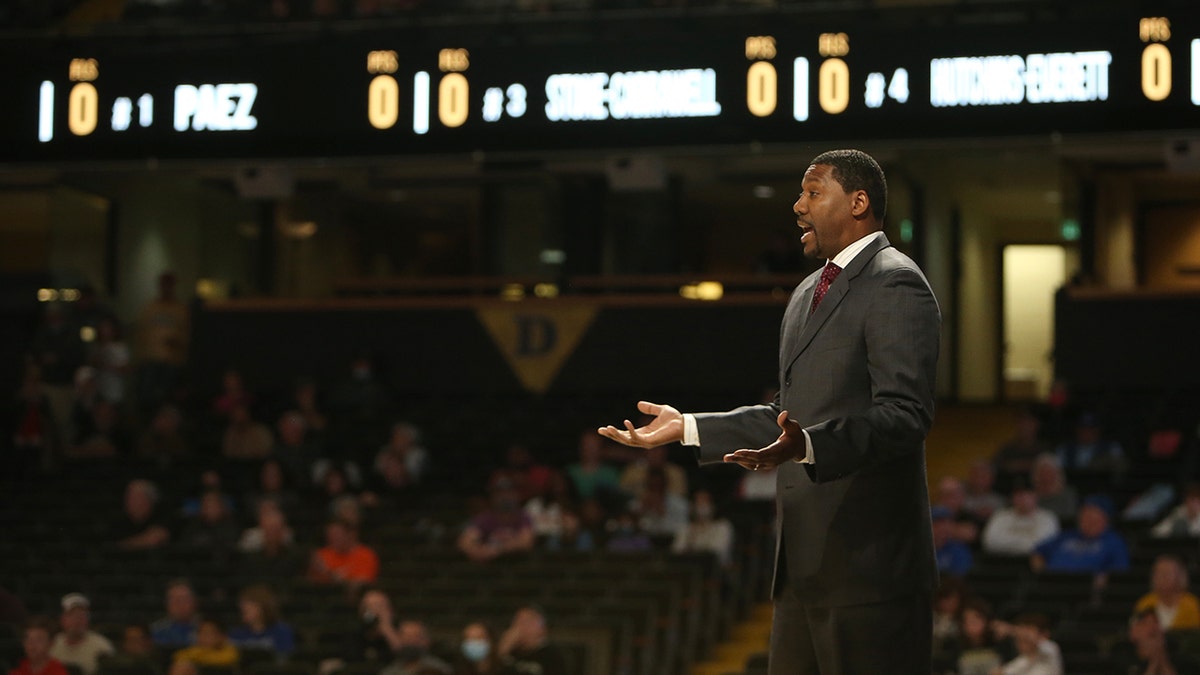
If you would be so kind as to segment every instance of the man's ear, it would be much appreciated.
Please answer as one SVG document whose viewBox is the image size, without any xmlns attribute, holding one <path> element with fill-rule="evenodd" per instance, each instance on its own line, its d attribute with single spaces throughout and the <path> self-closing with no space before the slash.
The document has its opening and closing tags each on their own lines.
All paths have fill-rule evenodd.
<svg viewBox="0 0 1200 675">
<path fill-rule="evenodd" d="M 870 199 L 865 190 L 857 190 L 851 196 L 851 213 L 856 218 L 864 218 L 868 216 L 871 210 Z"/>
</svg>

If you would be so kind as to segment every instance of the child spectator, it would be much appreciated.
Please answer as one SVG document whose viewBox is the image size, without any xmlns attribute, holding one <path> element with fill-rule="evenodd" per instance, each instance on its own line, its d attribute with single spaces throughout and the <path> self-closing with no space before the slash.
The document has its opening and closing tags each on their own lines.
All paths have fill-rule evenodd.
<svg viewBox="0 0 1200 675">
<path fill-rule="evenodd" d="M 226 636 L 223 626 L 214 618 L 205 618 L 198 623 L 195 645 L 178 650 L 173 657 L 173 663 L 188 663 L 201 668 L 233 668 L 238 664 L 239 653 Z"/>
<path fill-rule="evenodd" d="M 967 601 L 962 609 L 961 632 L 957 647 L 957 675 L 990 675 L 1004 663 L 1006 654 L 1012 656 L 1011 652 L 998 644 L 993 631 L 992 610 L 990 605 L 982 599 L 975 598 Z"/>
<path fill-rule="evenodd" d="M 39 616 L 30 619 L 26 624 L 23 632 L 22 643 L 25 658 L 20 661 L 16 668 L 12 669 L 9 675 L 68 675 L 68 671 L 61 662 L 51 656 L 50 651 L 52 637 L 55 631 L 55 626 L 53 620 L 47 617 Z"/>
<path fill-rule="evenodd" d="M 230 642 L 239 649 L 254 649 L 272 652 L 280 662 L 290 656 L 295 649 L 295 638 L 292 628 L 280 618 L 278 606 L 274 596 L 266 586 L 253 586 L 245 589 L 239 594 L 238 603 L 241 619 L 243 624 L 232 629 L 229 634 Z"/>
</svg>

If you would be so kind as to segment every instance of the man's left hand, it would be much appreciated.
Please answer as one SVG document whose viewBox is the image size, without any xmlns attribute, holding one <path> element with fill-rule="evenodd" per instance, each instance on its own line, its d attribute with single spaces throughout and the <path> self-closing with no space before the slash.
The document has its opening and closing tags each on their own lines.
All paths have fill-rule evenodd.
<svg viewBox="0 0 1200 675">
<path fill-rule="evenodd" d="M 786 410 L 778 414 L 777 423 L 783 432 L 774 443 L 757 450 L 743 449 L 724 455 L 724 461 L 738 464 L 749 470 L 772 469 L 787 461 L 791 461 L 806 454 L 805 438 L 801 428 L 798 424 L 788 419 L 788 414 Z"/>
</svg>

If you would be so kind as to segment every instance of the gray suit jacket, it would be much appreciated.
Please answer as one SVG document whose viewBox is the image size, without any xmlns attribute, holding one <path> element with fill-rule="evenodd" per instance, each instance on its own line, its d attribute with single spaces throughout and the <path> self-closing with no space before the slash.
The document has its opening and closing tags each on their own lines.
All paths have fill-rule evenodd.
<svg viewBox="0 0 1200 675">
<path fill-rule="evenodd" d="M 779 368 L 780 393 L 774 404 L 744 407 L 729 412 L 696 414 L 700 463 L 719 462 L 724 454 L 740 448 L 761 448 L 780 436 L 776 418 L 782 408 L 809 433 L 813 448 L 813 464 L 786 462 L 777 472 L 779 526 L 773 594 L 779 595 L 786 581 L 803 601 L 819 607 L 876 602 L 915 592 L 931 593 L 937 582 L 925 464 L 924 441 L 933 419 L 934 385 L 939 345 L 940 311 L 927 281 L 914 262 L 881 237 L 857 255 L 831 285 L 817 311 L 810 316 L 809 309 L 820 272 L 813 273 L 794 291 L 782 323 Z"/>
</svg>

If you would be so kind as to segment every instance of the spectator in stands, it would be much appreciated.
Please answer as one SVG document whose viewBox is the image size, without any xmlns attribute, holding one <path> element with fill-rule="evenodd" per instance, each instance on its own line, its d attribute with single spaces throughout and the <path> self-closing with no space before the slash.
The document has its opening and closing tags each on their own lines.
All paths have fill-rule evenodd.
<svg viewBox="0 0 1200 675">
<path fill-rule="evenodd" d="M 303 415 L 298 411 L 293 410 L 282 413 L 275 426 L 277 438 L 274 447 L 274 454 L 282 464 L 286 466 L 293 480 L 306 484 L 311 480 L 314 467 L 323 455 L 322 447 L 308 434 L 307 423 Z"/>
<path fill-rule="evenodd" d="M 666 445 L 647 449 L 642 453 L 621 472 L 619 485 L 621 489 L 633 499 L 640 499 L 646 487 L 650 470 L 659 470 L 665 473 L 667 493 L 686 498 L 688 490 L 686 474 L 682 467 L 668 461 Z"/>
<path fill-rule="evenodd" d="M 131 359 L 129 347 L 121 338 L 118 326 L 115 321 L 109 318 L 104 318 L 97 323 L 95 340 L 90 346 L 87 362 L 96 369 L 97 385 L 101 397 L 114 404 L 120 404 L 125 400 L 126 378 L 129 372 Z"/>
<path fill-rule="evenodd" d="M 574 510 L 576 501 L 572 488 L 572 484 L 563 473 L 555 471 L 548 475 L 545 488 L 539 489 L 538 493 L 525 502 L 524 509 L 533 524 L 535 535 L 542 537 L 552 537 L 561 534 L 564 513 Z M 492 481 L 495 482 L 497 474 L 493 474 Z"/>
<path fill-rule="evenodd" d="M 340 440 L 347 447 L 361 447 L 372 438 L 377 439 L 378 423 L 392 413 L 393 398 L 389 389 L 377 376 L 374 360 L 366 352 L 360 352 L 350 361 L 348 377 L 332 388 L 329 402 L 331 412 L 341 428 Z"/>
<path fill-rule="evenodd" d="M 286 545 L 290 546 L 294 541 L 294 536 L 292 530 L 287 524 L 286 516 L 275 501 L 268 499 L 258 501 L 256 525 L 243 531 L 238 541 L 237 548 L 243 553 L 256 553 L 263 550 L 267 536 L 267 532 L 273 528 L 278 528 L 280 532 L 280 539 Z"/>
<path fill-rule="evenodd" d="M 388 442 L 381 447 L 377 458 L 382 454 L 387 453 L 399 459 L 403 465 L 409 480 L 414 484 L 421 482 L 427 472 L 429 461 L 429 453 L 421 443 L 420 430 L 413 424 L 401 421 L 393 425 L 390 431 Z"/>
<path fill-rule="evenodd" d="M 99 657 L 112 654 L 115 650 L 111 642 L 106 638 L 90 629 L 90 604 L 87 598 L 79 593 L 70 593 L 61 599 L 62 612 L 60 623 L 62 630 L 55 638 L 50 649 L 50 655 L 65 665 L 77 666 L 84 675 L 94 675 L 97 671 Z"/>
<path fill-rule="evenodd" d="M 274 441 L 271 433 L 267 426 L 254 420 L 246 406 L 238 405 L 232 408 L 229 414 L 229 422 L 224 433 L 222 443 L 222 455 L 232 460 L 264 460 L 274 452 Z"/>
<path fill-rule="evenodd" d="M 562 512 L 559 529 L 545 537 L 545 546 L 548 551 L 570 551 L 583 552 L 595 550 L 597 546 L 597 540 L 593 532 L 583 527 L 579 514 L 574 509 L 567 509 Z"/>
<path fill-rule="evenodd" d="M 1062 468 L 1058 464 L 1054 456 L 1043 454 L 1035 460 L 1031 478 L 1038 500 L 1039 507 L 1049 510 L 1061 521 L 1071 520 L 1078 510 L 1078 494 L 1072 486 L 1066 484 Z"/>
<path fill-rule="evenodd" d="M 973 565 L 973 556 L 968 546 L 956 538 L 956 527 L 950 509 L 939 504 L 931 508 L 931 515 L 933 527 L 933 541 L 935 549 L 938 568 L 941 573 L 953 577 L 964 577 Z"/>
<path fill-rule="evenodd" d="M 214 413 L 221 418 L 227 418 L 231 417 L 235 409 L 240 407 L 248 410 L 255 404 L 255 399 L 245 386 L 243 377 L 240 371 L 235 368 L 227 368 L 222 376 L 222 387 L 220 392 L 213 400 L 212 408 Z"/>
<path fill-rule="evenodd" d="M 1114 508 L 1111 498 L 1103 495 L 1093 495 L 1085 499 L 1079 510 L 1077 527 L 1061 533 L 1037 546 L 1031 558 L 1031 566 L 1034 571 L 1089 573 L 1097 575 L 1097 586 L 1104 585 L 1107 573 L 1128 570 L 1130 563 L 1128 548 L 1123 538 L 1109 527 Z"/>
<path fill-rule="evenodd" d="M 298 381 L 294 389 L 290 403 L 293 409 L 301 414 L 310 432 L 320 434 L 328 428 L 328 419 L 324 413 L 320 411 L 317 386 L 311 379 L 304 378 Z"/>
<path fill-rule="evenodd" d="M 176 406 L 169 404 L 163 404 L 156 410 L 148 428 L 142 433 L 137 446 L 137 454 L 140 458 L 150 461 L 164 468 L 180 460 L 188 457 L 191 453 L 190 444 L 181 430 L 183 423 L 182 414 Z"/>
<path fill-rule="evenodd" d="M 1073 438 L 1062 444 L 1056 450 L 1056 457 L 1060 466 L 1067 472 L 1078 471 L 1121 473 L 1126 467 L 1126 459 L 1123 448 L 1118 442 L 1103 437 L 1100 421 L 1094 413 L 1086 412 L 1079 416 L 1076 424 Z"/>
<path fill-rule="evenodd" d="M 1018 656 L 992 672 L 1001 675 L 1060 675 L 1064 674 L 1061 652 L 1057 644 L 1050 639 L 1049 622 L 1043 614 L 1027 613 L 1017 617 L 1012 624 L 997 621 L 993 623 L 993 630 L 999 639 L 1011 639 L 1016 647 Z"/>
<path fill-rule="evenodd" d="M 197 610 L 197 604 L 194 590 L 188 580 L 176 579 L 168 582 L 165 594 L 166 616 L 151 624 L 151 637 L 154 644 L 161 648 L 169 650 L 191 645 L 195 643 L 200 620 Z"/>
<path fill-rule="evenodd" d="M 174 393 L 180 371 L 186 362 L 190 332 L 188 307 L 175 298 L 175 278 L 173 274 L 165 273 L 158 278 L 158 297 L 142 308 L 137 323 L 140 362 L 137 373 L 138 385 L 138 401 L 144 411 L 154 410 Z"/>
<path fill-rule="evenodd" d="M 39 368 L 29 364 L 25 369 L 22 382 L 13 402 L 10 413 L 13 423 L 10 436 L 12 440 L 11 453 L 6 459 L 6 475 L 17 481 L 31 476 L 42 468 L 58 450 L 60 440 L 67 437 L 59 432 L 60 425 L 52 412 L 50 400 L 44 393 Z M 68 427 L 64 420 L 60 427 Z"/>
<path fill-rule="evenodd" d="M 717 517 L 714 501 L 711 493 L 704 489 L 697 489 L 692 497 L 691 508 L 691 519 L 687 526 L 677 534 L 672 544 L 672 551 L 676 553 L 694 553 L 709 552 L 715 555 L 722 567 L 728 568 L 732 563 L 734 536 L 732 524 L 726 519 Z"/>
<path fill-rule="evenodd" d="M 204 493 L 201 498 L 198 514 L 185 524 L 178 539 L 178 546 L 216 554 L 228 553 L 234 550 L 239 536 L 237 525 L 229 510 L 224 495 L 218 491 L 211 490 Z"/>
<path fill-rule="evenodd" d="M 1183 503 L 1178 506 L 1164 519 L 1152 528 L 1151 535 L 1158 538 L 1183 537 L 1200 537 L 1200 484 L 1193 483 L 1188 485 L 1184 492 Z"/>
<path fill-rule="evenodd" d="M 1195 629 L 1200 629 L 1200 600 L 1193 594 L 1188 591 L 1188 577 L 1186 568 L 1182 560 L 1174 555 L 1165 554 L 1157 557 L 1153 566 L 1151 576 L 1151 592 L 1140 598 L 1135 607 L 1135 615 L 1147 610 L 1156 611 L 1159 626 L 1168 631 Z"/>
<path fill-rule="evenodd" d="M 497 649 L 501 660 L 505 666 L 504 673 L 567 673 L 566 659 L 559 648 L 550 641 L 546 618 L 541 609 L 533 606 L 524 606 L 517 610 L 510 625 L 500 638 Z"/>
<path fill-rule="evenodd" d="M 138 670 L 160 671 L 161 658 L 153 642 L 149 628 L 145 624 L 129 624 L 123 627 L 121 640 L 119 646 L 119 655 L 124 658 L 127 663 L 139 664 L 147 667 Z"/>
<path fill-rule="evenodd" d="M 272 502 L 281 510 L 286 513 L 292 513 L 299 507 L 300 501 L 298 494 L 289 486 L 293 484 L 294 476 L 289 475 L 283 464 L 278 459 L 272 458 L 262 463 L 258 473 L 257 489 L 246 498 L 245 503 L 257 509 L 258 505 L 264 502 Z"/>
<path fill-rule="evenodd" d="M 335 519 L 328 522 L 325 529 L 326 545 L 316 551 L 312 558 L 309 575 L 311 580 L 321 583 L 341 583 L 353 586 L 372 582 L 378 577 L 379 565 L 378 557 L 373 549 L 358 542 L 358 526 L 344 520 Z"/>
<path fill-rule="evenodd" d="M 607 539 L 610 521 L 609 514 L 602 503 L 595 498 L 581 501 L 579 513 L 581 531 L 589 533 L 597 548 L 603 546 Z"/>
<path fill-rule="evenodd" d="M 258 549 L 243 553 L 242 569 L 249 578 L 276 583 L 296 578 L 305 569 L 305 559 L 293 543 L 291 531 L 282 512 L 268 509 L 260 520 L 258 528 L 261 534 L 261 544 Z M 255 537 L 251 535 L 245 538 L 248 545 L 253 546 Z"/>
<path fill-rule="evenodd" d="M 65 448 L 63 453 L 68 457 L 74 459 L 97 459 L 110 458 L 127 453 L 132 450 L 132 436 L 126 425 L 116 404 L 101 397 L 93 403 L 88 430 L 78 438 L 78 442 Z"/>
<path fill-rule="evenodd" d="M 993 465 L 985 460 L 977 460 L 970 465 L 962 507 L 977 523 L 985 523 L 997 509 L 1004 507 L 1005 501 L 1003 497 L 995 491 L 995 482 L 996 474 Z"/>
<path fill-rule="evenodd" d="M 476 562 L 486 562 L 503 555 L 531 551 L 536 540 L 531 520 L 521 507 L 517 491 L 513 485 L 502 482 L 492 485 L 489 508 L 473 517 L 458 538 L 458 547 L 468 558 Z"/>
<path fill-rule="evenodd" d="M 639 553 L 653 550 L 653 543 L 647 533 L 639 527 L 637 514 L 630 511 L 622 511 L 615 519 L 612 531 L 608 535 L 605 545 L 605 550 L 616 553 Z"/>
<path fill-rule="evenodd" d="M 400 633 L 390 599 L 383 591 L 376 589 L 368 589 L 362 596 L 359 604 L 360 628 L 354 635 L 353 646 L 347 656 L 350 661 L 365 661 L 373 663 L 388 663 L 394 658 L 396 649 L 400 646 Z"/>
<path fill-rule="evenodd" d="M 501 666 L 497 653 L 494 635 L 486 623 L 477 621 L 469 623 L 463 628 L 460 650 L 455 663 L 455 675 L 499 675 Z"/>
<path fill-rule="evenodd" d="M 588 430 L 581 435 L 579 445 L 579 461 L 568 466 L 567 472 L 573 483 L 577 494 L 584 500 L 594 497 L 605 499 L 619 488 L 619 475 L 615 469 L 602 461 L 604 438 L 594 431 Z"/>
<path fill-rule="evenodd" d="M 488 480 L 489 487 L 498 482 L 507 481 L 517 489 L 522 503 L 527 505 L 530 501 L 547 496 L 554 486 L 554 482 L 561 474 L 542 464 L 536 462 L 525 443 L 515 442 L 509 445 L 505 457 L 505 464 L 493 471 Z"/>
<path fill-rule="evenodd" d="M 1006 661 L 1015 656 L 1011 649 L 1004 649 L 998 644 L 992 629 L 992 608 L 986 601 L 978 598 L 967 599 L 962 609 L 961 633 L 956 650 L 957 675 L 989 675 Z"/>
<path fill-rule="evenodd" d="M 324 459 L 317 462 L 313 468 L 313 478 L 317 491 L 318 497 L 324 501 L 332 511 L 335 503 L 340 499 L 349 498 L 357 503 L 358 497 L 358 487 L 361 483 L 361 475 L 356 465 L 351 461 L 337 462 L 328 459 Z"/>
<path fill-rule="evenodd" d="M 110 530 L 118 548 L 125 550 L 147 550 L 160 548 L 170 540 L 171 535 L 167 525 L 167 521 L 158 506 L 158 491 L 154 484 L 148 481 L 139 479 L 131 481 L 125 488 L 123 514 Z"/>
<path fill-rule="evenodd" d="M 1034 463 L 1038 456 L 1052 452 L 1053 448 L 1040 437 L 1040 421 L 1032 409 L 1024 408 L 1016 415 L 1014 436 L 1001 446 L 992 458 L 998 471 L 1009 476 L 1028 475 L 1033 468 Z"/>
<path fill-rule="evenodd" d="M 1200 660 L 1181 645 L 1176 636 L 1164 630 L 1158 614 L 1152 609 L 1146 609 L 1136 613 L 1129 621 L 1128 640 L 1114 645 L 1109 655 L 1112 675 L 1200 675 Z"/>
<path fill-rule="evenodd" d="M 941 579 L 933 598 L 933 640 L 935 653 L 945 654 L 956 644 L 961 634 L 961 615 L 967 591 L 965 583 L 960 579 L 952 577 L 946 577 Z"/>
<path fill-rule="evenodd" d="M 1030 555 L 1038 544 L 1058 534 L 1060 529 L 1058 520 L 1051 511 L 1038 506 L 1036 493 L 1030 484 L 1019 478 L 1014 481 L 1011 496 L 1011 506 L 996 511 L 985 526 L 982 537 L 982 549 L 988 553 L 1000 555 Z"/>
<path fill-rule="evenodd" d="M 423 622 L 415 620 L 406 620 L 401 622 L 398 631 L 399 637 L 393 662 L 381 671 L 379 675 L 428 675 L 433 674 L 450 675 L 453 669 L 445 662 L 430 653 L 432 642 L 427 628 Z"/>
<path fill-rule="evenodd" d="M 296 643 L 292 627 L 281 619 L 277 602 L 273 593 L 265 585 L 247 587 L 239 594 L 238 605 L 242 624 L 231 629 L 229 633 L 230 642 L 240 650 L 252 649 L 266 651 L 274 654 L 277 660 L 283 661 L 294 652 Z"/>
<path fill-rule="evenodd" d="M 32 617 L 25 625 L 22 634 L 22 645 L 24 652 L 24 657 L 15 668 L 10 671 L 9 675 L 68 675 L 68 671 L 61 662 L 51 656 L 50 651 L 52 638 L 55 632 L 55 626 L 52 619 L 42 616 Z"/>
<path fill-rule="evenodd" d="M 234 668 L 239 660 L 239 651 L 229 640 L 222 625 L 214 618 L 207 617 L 200 620 L 196 633 L 195 644 L 176 651 L 173 657 L 173 665 L 170 675 L 176 675 L 174 664 L 189 663 L 199 668 Z"/>
<path fill-rule="evenodd" d="M 218 493 L 227 510 L 231 512 L 235 509 L 233 498 L 224 492 L 224 483 L 221 473 L 215 469 L 202 470 L 199 476 L 198 491 L 195 496 L 185 498 L 181 505 L 181 514 L 187 518 L 199 517 L 204 496 L 209 493 Z"/>
<path fill-rule="evenodd" d="M 360 502 L 365 506 L 372 507 L 386 506 L 393 509 L 410 504 L 417 498 L 416 484 L 409 471 L 402 455 L 384 449 L 376 457 L 372 471 L 366 482 L 366 487 L 359 497 Z"/>
<path fill-rule="evenodd" d="M 776 497 L 777 477 L 774 467 L 765 467 L 757 471 L 744 472 L 738 483 L 737 494 L 739 498 L 745 501 L 753 501 L 774 502 Z"/>
<path fill-rule="evenodd" d="M 58 303 L 46 303 L 42 321 L 35 332 L 30 349 L 32 362 L 27 365 L 23 380 L 24 384 L 31 384 L 31 379 L 37 383 L 30 386 L 26 398 L 35 394 L 40 407 L 44 406 L 44 420 L 45 426 L 40 435 L 48 439 L 67 439 L 73 437 L 69 421 L 74 397 L 76 372 L 86 361 L 86 351 L 78 323 L 68 315 L 64 306 Z"/>
<path fill-rule="evenodd" d="M 651 536 L 670 537 L 672 540 L 688 526 L 689 506 L 687 499 L 668 491 L 666 472 L 660 467 L 654 467 L 649 470 L 645 487 L 640 498 L 633 501 L 631 508 L 638 516 L 640 529 Z"/>
<path fill-rule="evenodd" d="M 945 476 L 938 482 L 936 506 L 940 506 L 947 510 L 955 526 L 954 538 L 968 544 L 973 543 L 977 540 L 979 531 L 983 524 L 975 515 L 965 509 L 966 493 L 966 486 L 962 480 L 954 476 Z"/>
</svg>

